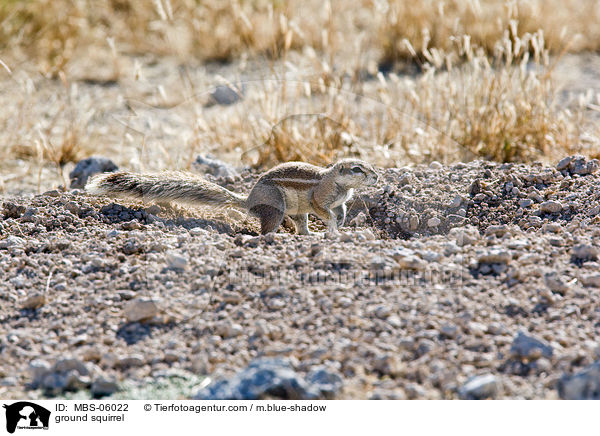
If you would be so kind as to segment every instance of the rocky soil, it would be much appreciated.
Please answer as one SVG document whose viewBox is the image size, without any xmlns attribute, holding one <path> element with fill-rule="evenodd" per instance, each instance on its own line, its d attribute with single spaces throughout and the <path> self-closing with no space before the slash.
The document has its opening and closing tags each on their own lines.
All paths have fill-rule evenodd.
<svg viewBox="0 0 600 436">
<path fill-rule="evenodd" d="M 571 156 L 552 166 L 478 162 L 382 170 L 379 185 L 361 193 L 354 201 L 343 233 L 337 238 L 291 235 L 291 223 L 276 234 L 257 236 L 257 222 L 236 213 L 223 215 L 92 197 L 79 190 L 1 198 L 0 219 L 0 397 L 127 396 L 122 389 L 155 385 L 166 377 L 177 376 L 189 386 L 170 397 L 227 398 L 354 398 L 358 399 L 515 398 L 593 398 L 599 395 L 600 325 L 600 175 L 597 162 Z M 208 177 L 238 192 L 248 189 L 258 174 L 248 170 Z M 322 223 L 312 221 L 313 230 L 323 229 Z"/>
</svg>

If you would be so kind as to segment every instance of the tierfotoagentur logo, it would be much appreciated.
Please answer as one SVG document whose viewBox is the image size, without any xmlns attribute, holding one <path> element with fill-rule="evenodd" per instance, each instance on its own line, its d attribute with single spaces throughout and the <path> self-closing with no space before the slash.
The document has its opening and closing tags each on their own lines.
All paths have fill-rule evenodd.
<svg viewBox="0 0 600 436">
<path fill-rule="evenodd" d="M 4 405 L 6 416 L 6 428 L 9 433 L 14 433 L 16 429 L 25 429 L 29 430 L 42 429 L 46 430 L 48 429 L 51 412 L 43 407 L 31 402 L 22 401 L 8 405 Z"/>
</svg>

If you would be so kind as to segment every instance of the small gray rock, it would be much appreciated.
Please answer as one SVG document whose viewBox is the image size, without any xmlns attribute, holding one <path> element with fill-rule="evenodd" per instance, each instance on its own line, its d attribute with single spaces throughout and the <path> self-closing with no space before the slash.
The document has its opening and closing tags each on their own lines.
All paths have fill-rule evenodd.
<svg viewBox="0 0 600 436">
<path fill-rule="evenodd" d="M 460 207 L 463 201 L 463 199 L 460 195 L 456 195 L 453 199 L 448 205 L 448 207 L 452 209 L 456 209 Z"/>
<path fill-rule="evenodd" d="M 340 390 L 341 384 L 340 379 L 333 374 L 327 373 L 325 369 L 318 368 L 305 379 L 295 371 L 287 360 L 283 359 L 264 358 L 255 360 L 247 367 L 228 380 L 222 380 L 214 382 L 199 392 L 194 398 L 206 400 L 228 399 L 233 400 L 249 399 L 253 400 L 269 398 L 290 399 L 308 399 L 329 398 Z"/>
<path fill-rule="evenodd" d="M 429 228 L 433 228 L 437 227 L 441 224 L 441 220 L 437 217 L 431 217 L 427 222 L 427 224 Z"/>
<path fill-rule="evenodd" d="M 209 155 L 198 155 L 193 165 L 199 171 L 205 173 L 210 174 L 216 177 L 232 177 L 238 174 L 238 171 L 232 166 L 213 157 Z"/>
<path fill-rule="evenodd" d="M 595 287 L 600 288 L 600 273 L 596 273 L 598 274 L 593 274 L 585 275 L 581 276 L 580 279 L 584 286 Z"/>
<path fill-rule="evenodd" d="M 488 398 L 492 398 L 496 396 L 501 386 L 500 380 L 492 374 L 485 374 L 470 378 L 459 390 L 459 396 L 463 399 L 473 399 L 478 400 Z"/>
<path fill-rule="evenodd" d="M 130 301 L 126 305 L 124 310 L 124 314 L 128 322 L 135 322 L 147 320 L 152 318 L 158 314 L 158 307 L 155 301 L 147 299 L 138 298 Z"/>
<path fill-rule="evenodd" d="M 584 175 L 592 174 L 598 170 L 600 166 L 597 159 L 593 159 L 589 161 L 583 156 L 573 156 L 569 164 L 569 170 L 571 174 Z"/>
<path fill-rule="evenodd" d="M 180 254 L 174 250 L 168 250 L 165 255 L 168 267 L 172 269 L 179 270 L 184 270 L 187 266 L 189 262 L 187 256 Z"/>
<path fill-rule="evenodd" d="M 467 245 L 471 245 L 476 243 L 480 239 L 480 235 L 478 229 L 473 226 L 464 226 L 466 227 L 453 228 L 448 234 L 456 239 L 456 244 L 460 247 Z"/>
<path fill-rule="evenodd" d="M 528 198 L 527 199 L 523 199 L 519 200 L 519 207 L 524 208 L 530 207 L 533 203 L 533 200 Z"/>
<path fill-rule="evenodd" d="M 100 173 L 117 171 L 118 167 L 109 159 L 100 157 L 92 157 L 80 160 L 69 175 L 71 181 L 70 186 L 71 189 L 83 189 L 85 186 L 89 178 L 94 175 Z"/>
<path fill-rule="evenodd" d="M 17 248 L 24 248 L 25 243 L 24 239 L 13 235 L 9 235 L 4 239 L 0 240 L 0 249 Z"/>
<path fill-rule="evenodd" d="M 547 343 L 521 332 L 519 332 L 513 341 L 510 350 L 511 355 L 516 358 L 521 359 L 534 360 L 542 357 L 551 358 L 553 354 L 553 348 Z"/>
<path fill-rule="evenodd" d="M 574 263 L 581 263 L 589 261 L 594 261 L 598 259 L 598 248 L 592 245 L 588 244 L 578 244 L 573 247 L 571 253 L 571 261 Z"/>
<path fill-rule="evenodd" d="M 570 286 L 569 282 L 562 276 L 555 271 L 551 271 L 551 272 L 544 274 L 544 282 L 549 289 L 553 292 L 564 294 L 569 290 Z"/>
<path fill-rule="evenodd" d="M 65 359 L 58 360 L 53 367 L 53 371 L 58 372 L 64 372 L 75 371 L 82 375 L 88 375 L 89 372 L 84 362 L 78 359 L 74 358 L 63 358 Z"/>
<path fill-rule="evenodd" d="M 29 366 L 29 370 L 31 374 L 33 384 L 36 385 L 51 371 L 51 367 L 50 363 L 44 360 L 40 359 L 35 359 L 30 362 Z"/>
<path fill-rule="evenodd" d="M 320 392 L 320 396 L 328 399 L 332 399 L 339 394 L 343 386 L 343 380 L 339 374 L 325 367 L 317 367 L 310 370 L 306 378 L 306 382 Z"/>
<path fill-rule="evenodd" d="M 102 376 L 95 380 L 92 384 L 91 389 L 91 393 L 93 397 L 97 398 L 111 395 L 119 390 L 119 386 L 115 379 Z"/>
<path fill-rule="evenodd" d="M 551 200 L 549 201 L 543 202 L 540 206 L 540 211 L 543 213 L 557 213 L 561 211 L 562 211 L 562 204 L 556 201 Z"/>
<path fill-rule="evenodd" d="M 561 171 L 567 168 L 573 159 L 572 155 L 568 157 L 566 157 L 560 160 L 556 166 L 557 171 Z"/>
<path fill-rule="evenodd" d="M 458 329 L 456 325 L 450 324 L 445 324 L 440 328 L 440 332 L 444 337 L 452 339 L 456 337 L 458 333 Z"/>
<path fill-rule="evenodd" d="M 600 400 L 600 361 L 597 361 L 578 373 L 571 375 L 565 375 L 558 381 L 557 386 L 559 397 L 566 400 Z"/>
<path fill-rule="evenodd" d="M 84 362 L 76 358 L 66 358 L 58 360 L 51 368 L 47 362 L 39 360 L 34 361 L 30 365 L 30 372 L 32 373 L 33 379 L 31 384 L 33 388 L 40 388 L 52 394 L 59 394 L 65 391 L 83 389 L 90 385 L 90 372 Z"/>
<path fill-rule="evenodd" d="M 221 85 L 216 87 L 210 95 L 212 99 L 212 104 L 227 105 L 231 105 L 237 102 L 242 98 L 243 94 L 243 89 L 239 89 L 236 87 L 232 87 L 225 85 Z"/>
</svg>

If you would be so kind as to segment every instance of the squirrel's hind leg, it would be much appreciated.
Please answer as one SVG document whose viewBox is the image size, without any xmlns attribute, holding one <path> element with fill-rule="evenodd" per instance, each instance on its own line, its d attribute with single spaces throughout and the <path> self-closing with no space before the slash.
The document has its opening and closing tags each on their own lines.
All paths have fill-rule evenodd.
<svg viewBox="0 0 600 436">
<path fill-rule="evenodd" d="M 249 213 L 259 218 L 261 223 L 261 234 L 265 234 L 271 232 L 276 231 L 283 222 L 285 211 L 285 201 L 282 192 L 275 186 L 259 182 L 252 190 L 247 200 L 247 205 Z"/>
<path fill-rule="evenodd" d="M 260 219 L 261 227 L 261 234 L 265 234 L 276 231 L 282 223 L 284 216 L 284 212 L 278 208 L 268 205 L 258 205 L 253 207 L 251 212 Z"/>
</svg>

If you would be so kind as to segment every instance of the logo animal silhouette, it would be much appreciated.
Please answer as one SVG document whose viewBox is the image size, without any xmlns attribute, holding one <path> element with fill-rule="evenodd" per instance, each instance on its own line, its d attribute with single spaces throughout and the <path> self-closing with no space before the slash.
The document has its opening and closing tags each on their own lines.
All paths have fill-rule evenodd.
<svg viewBox="0 0 600 436">
<path fill-rule="evenodd" d="M 31 402 L 22 401 L 7 405 L 2 405 L 6 410 L 6 426 L 8 433 L 14 433 L 18 425 L 25 427 L 33 427 L 48 428 L 49 424 L 49 420 L 51 412 L 43 407 Z"/>
</svg>

